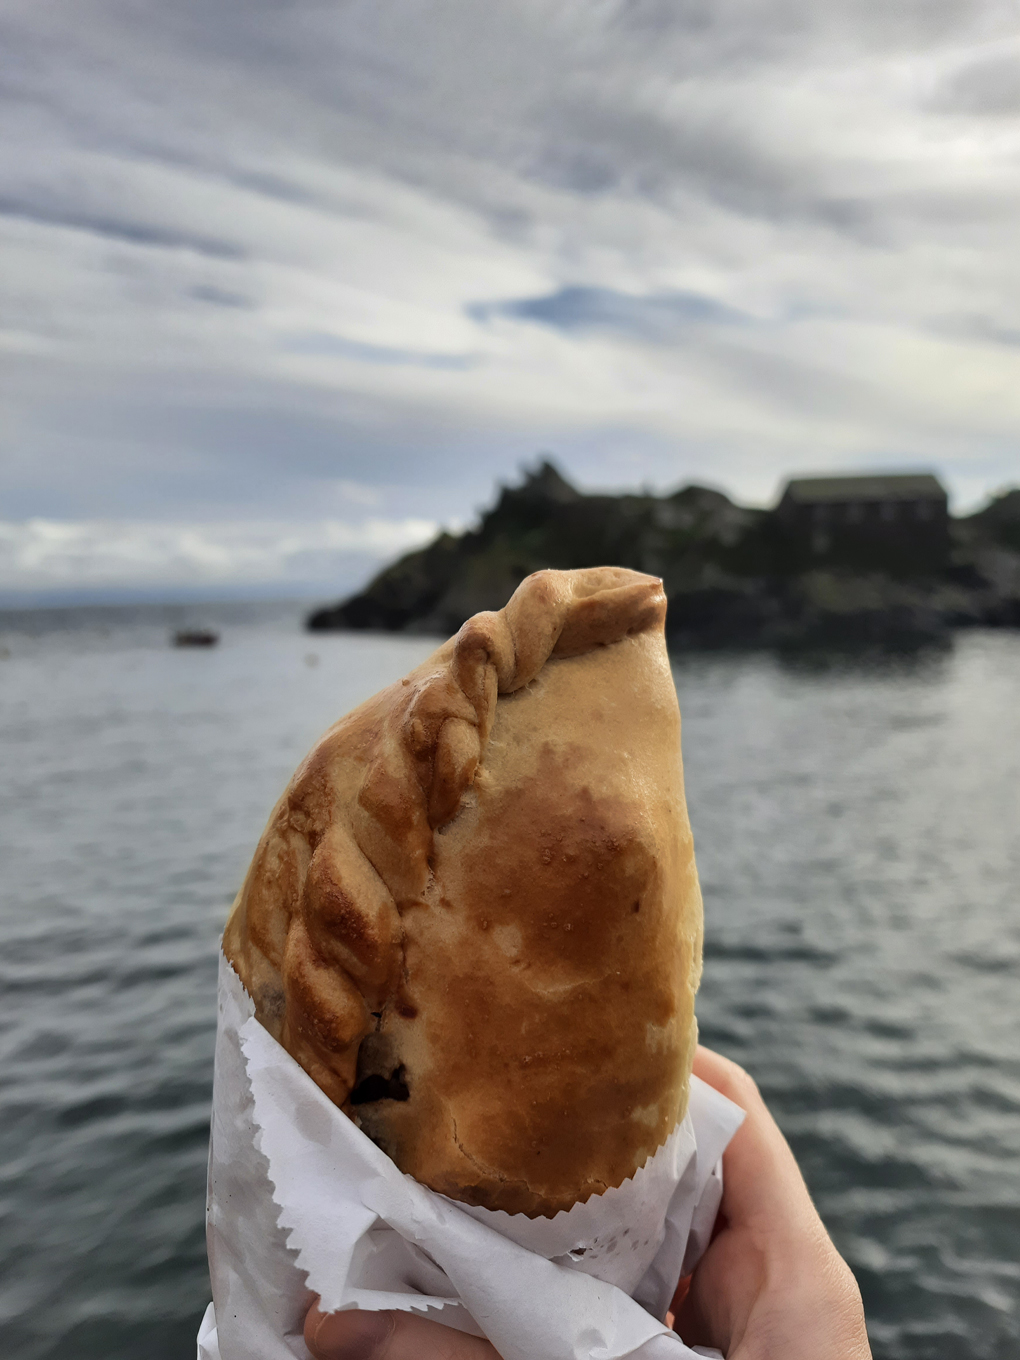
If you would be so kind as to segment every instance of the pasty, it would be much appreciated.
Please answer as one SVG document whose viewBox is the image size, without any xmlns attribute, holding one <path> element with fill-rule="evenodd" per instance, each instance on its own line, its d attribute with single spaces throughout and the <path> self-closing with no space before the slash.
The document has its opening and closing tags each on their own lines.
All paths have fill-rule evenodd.
<svg viewBox="0 0 1020 1360">
<path fill-rule="evenodd" d="M 664 641 L 665 598 L 659 580 L 620 568 L 539 572 L 526 579 L 503 610 L 475 615 L 422 665 L 333 725 L 302 763 L 270 819 L 227 925 L 223 948 L 255 1001 L 257 1017 L 335 1103 L 416 1180 L 460 1201 L 535 1217 L 554 1214 L 626 1180 L 655 1152 L 685 1114 L 696 1033 L 693 1005 L 701 967 L 702 907 L 683 789 L 679 712 Z"/>
</svg>

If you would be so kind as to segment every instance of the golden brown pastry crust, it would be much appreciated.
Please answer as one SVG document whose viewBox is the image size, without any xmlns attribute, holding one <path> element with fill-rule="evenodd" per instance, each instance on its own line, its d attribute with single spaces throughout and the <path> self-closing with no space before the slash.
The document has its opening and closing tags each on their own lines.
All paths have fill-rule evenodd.
<svg viewBox="0 0 1020 1360">
<path fill-rule="evenodd" d="M 629 1178 L 662 1143 L 685 1113 L 696 1031 L 692 1006 L 701 964 L 701 901 L 683 792 L 678 709 L 663 638 L 665 602 L 660 581 L 621 568 L 539 573 L 525 580 L 503 611 L 477 615 L 415 671 L 335 724 L 303 762 L 273 814 L 228 922 L 223 948 L 255 1000 L 257 1016 L 326 1092 L 416 1180 L 463 1201 L 535 1216 L 551 1215 Z"/>
</svg>

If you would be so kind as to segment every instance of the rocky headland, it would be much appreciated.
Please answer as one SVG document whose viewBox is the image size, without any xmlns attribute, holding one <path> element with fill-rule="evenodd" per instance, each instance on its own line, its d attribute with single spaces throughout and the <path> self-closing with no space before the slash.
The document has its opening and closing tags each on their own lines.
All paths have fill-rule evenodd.
<svg viewBox="0 0 1020 1360">
<path fill-rule="evenodd" d="M 886 540 L 897 552 L 877 551 L 873 543 L 815 537 L 807 541 L 779 511 L 741 507 L 719 491 L 692 484 L 669 495 L 584 493 L 571 485 L 551 462 L 542 460 L 517 486 L 505 487 L 475 527 L 459 535 L 445 533 L 384 569 L 358 594 L 310 615 L 307 626 L 314 631 L 345 629 L 449 635 L 476 611 L 501 608 L 523 577 L 538 569 L 621 565 L 662 577 L 669 600 L 668 631 L 673 645 L 703 647 L 909 647 L 944 638 L 952 629 L 971 626 L 1020 627 L 1020 489 L 1005 492 L 976 514 L 945 521 L 945 547 L 938 557 L 911 553 L 911 526 L 906 520 L 889 525 Z"/>
</svg>

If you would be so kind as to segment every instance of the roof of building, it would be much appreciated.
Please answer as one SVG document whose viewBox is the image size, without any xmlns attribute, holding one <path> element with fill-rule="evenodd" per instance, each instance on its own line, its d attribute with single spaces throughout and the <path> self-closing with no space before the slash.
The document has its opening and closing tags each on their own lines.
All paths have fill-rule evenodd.
<svg viewBox="0 0 1020 1360">
<path fill-rule="evenodd" d="M 928 472 L 923 474 L 875 475 L 798 478 L 789 480 L 782 497 L 800 504 L 823 502 L 913 500 L 946 500 L 946 492 L 936 477 Z"/>
</svg>

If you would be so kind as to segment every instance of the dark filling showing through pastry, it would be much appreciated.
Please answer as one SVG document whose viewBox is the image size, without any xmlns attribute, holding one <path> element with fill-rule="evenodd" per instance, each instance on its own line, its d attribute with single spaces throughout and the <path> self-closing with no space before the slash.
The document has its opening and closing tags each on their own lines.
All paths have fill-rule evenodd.
<svg viewBox="0 0 1020 1360">
<path fill-rule="evenodd" d="M 383 1100 L 406 1101 L 409 1097 L 409 1089 L 406 1082 L 404 1065 L 400 1065 L 387 1077 L 380 1074 L 371 1074 L 364 1077 L 352 1090 L 349 1099 L 351 1105 L 356 1106 Z"/>
</svg>

